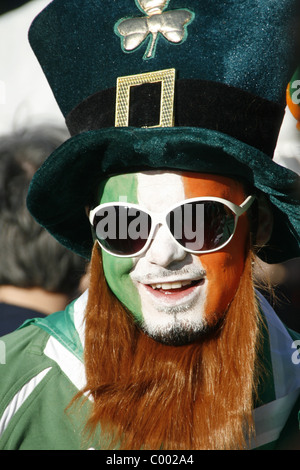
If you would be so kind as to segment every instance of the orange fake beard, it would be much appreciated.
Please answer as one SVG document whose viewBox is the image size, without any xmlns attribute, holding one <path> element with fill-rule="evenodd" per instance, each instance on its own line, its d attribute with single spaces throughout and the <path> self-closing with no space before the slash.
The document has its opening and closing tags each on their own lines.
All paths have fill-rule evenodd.
<svg viewBox="0 0 300 470">
<path fill-rule="evenodd" d="M 131 316 L 111 292 L 106 283 L 102 269 L 101 258 L 95 245 L 92 258 L 89 297 L 86 312 L 86 336 L 85 357 L 87 384 L 85 391 L 93 396 L 93 410 L 86 427 L 93 433 L 100 423 L 106 441 L 110 441 L 108 448 L 116 447 L 127 450 L 150 449 L 178 450 L 189 449 L 244 449 L 254 430 L 252 416 L 253 402 L 258 379 L 259 313 L 255 299 L 251 268 L 252 254 L 249 253 L 236 295 L 227 311 L 225 320 L 217 332 L 209 337 L 184 346 L 167 346 L 154 341 L 138 329 Z"/>
</svg>

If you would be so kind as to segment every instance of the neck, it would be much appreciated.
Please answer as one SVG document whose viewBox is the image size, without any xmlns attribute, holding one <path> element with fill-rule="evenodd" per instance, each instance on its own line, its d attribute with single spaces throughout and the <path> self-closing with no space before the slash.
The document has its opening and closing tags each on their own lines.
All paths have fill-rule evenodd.
<svg viewBox="0 0 300 470">
<path fill-rule="evenodd" d="M 63 310 L 66 306 L 69 300 L 67 295 L 59 293 L 48 292 L 40 288 L 23 288 L 7 285 L 3 286 L 0 286 L 0 302 L 14 305 L 38 311 L 44 314 L 48 315 L 57 311 Z"/>
</svg>

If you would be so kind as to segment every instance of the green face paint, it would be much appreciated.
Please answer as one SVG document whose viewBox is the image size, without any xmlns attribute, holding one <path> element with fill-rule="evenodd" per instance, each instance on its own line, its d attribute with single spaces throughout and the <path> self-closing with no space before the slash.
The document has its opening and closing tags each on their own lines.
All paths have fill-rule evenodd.
<svg viewBox="0 0 300 470">
<path fill-rule="evenodd" d="M 133 258 L 118 258 L 109 254 L 102 249 L 103 269 L 109 287 L 116 296 L 129 310 L 139 323 L 143 319 L 140 298 L 138 292 L 131 279 L 129 274 L 133 267 Z M 102 183 L 99 189 L 99 204 L 110 202 L 122 201 L 126 201 L 133 203 L 137 203 L 137 176 L 134 174 L 126 174 L 112 177 Z"/>
</svg>

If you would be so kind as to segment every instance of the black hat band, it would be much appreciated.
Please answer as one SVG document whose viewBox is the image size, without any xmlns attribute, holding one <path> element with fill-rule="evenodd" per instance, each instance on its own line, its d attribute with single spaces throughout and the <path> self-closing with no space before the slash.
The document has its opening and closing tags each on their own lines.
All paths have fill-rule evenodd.
<svg viewBox="0 0 300 470">
<path fill-rule="evenodd" d="M 251 94 L 243 90 L 220 83 L 189 79 L 175 81 L 174 127 L 198 127 L 218 131 L 231 136 L 263 152 L 272 158 L 284 113 L 284 107 L 260 97 Z M 116 88 L 111 88 L 92 95 L 82 102 L 67 115 L 66 123 L 72 136 L 87 131 L 115 126 L 115 116 Z M 139 86 L 132 87 L 130 97 L 130 109 L 129 126 L 138 127 L 148 127 L 155 126 L 159 119 L 161 90 L 160 83 L 147 83 Z"/>
</svg>

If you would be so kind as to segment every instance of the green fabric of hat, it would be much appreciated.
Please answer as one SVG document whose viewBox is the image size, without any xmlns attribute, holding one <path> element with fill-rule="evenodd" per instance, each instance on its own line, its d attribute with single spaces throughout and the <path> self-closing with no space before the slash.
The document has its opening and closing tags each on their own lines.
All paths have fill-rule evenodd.
<svg viewBox="0 0 300 470">
<path fill-rule="evenodd" d="M 28 208 L 39 223 L 64 245 L 86 258 L 90 257 L 92 242 L 91 230 L 85 211 L 101 179 L 117 174 L 150 169 L 169 169 L 222 174 L 246 181 L 266 194 L 273 205 L 275 221 L 272 237 L 268 246 L 258 253 L 266 262 L 275 263 L 300 255 L 299 177 L 293 172 L 274 163 L 272 158 L 285 107 L 285 90 L 294 70 L 296 0 L 226 0 L 121 0 L 108 2 L 101 0 L 54 0 L 33 22 L 29 34 L 30 43 L 43 69 L 70 130 L 71 137 L 49 157 L 34 177 L 28 195 Z M 158 71 L 175 68 L 174 127 L 142 127 L 156 124 L 161 89 L 151 85 L 138 87 L 130 97 L 130 118 L 128 126 L 115 128 L 116 80 L 121 77 Z"/>
</svg>

